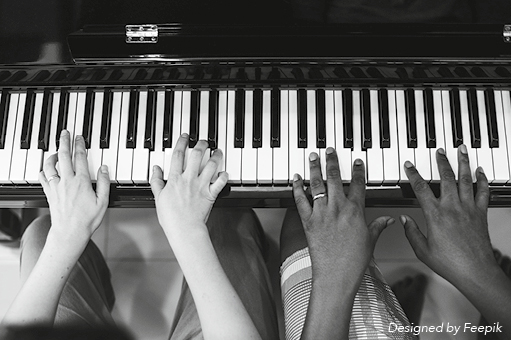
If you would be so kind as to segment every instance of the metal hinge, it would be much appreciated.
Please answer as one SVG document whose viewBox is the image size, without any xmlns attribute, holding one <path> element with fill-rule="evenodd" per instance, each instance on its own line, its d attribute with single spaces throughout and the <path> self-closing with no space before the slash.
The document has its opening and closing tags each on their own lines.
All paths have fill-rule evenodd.
<svg viewBox="0 0 511 340">
<path fill-rule="evenodd" d="M 503 34 L 503 38 L 505 42 L 510 43 L 511 43 L 511 25 L 504 25 Z"/>
<path fill-rule="evenodd" d="M 126 43 L 158 43 L 158 26 L 153 24 L 145 24 L 143 25 L 126 25 Z"/>
</svg>

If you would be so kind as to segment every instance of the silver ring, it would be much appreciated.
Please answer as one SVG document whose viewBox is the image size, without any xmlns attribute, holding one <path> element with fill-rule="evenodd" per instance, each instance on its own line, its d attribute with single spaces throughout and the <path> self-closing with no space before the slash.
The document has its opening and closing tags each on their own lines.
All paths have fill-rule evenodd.
<svg viewBox="0 0 511 340">
<path fill-rule="evenodd" d="M 52 176 L 47 179 L 48 184 L 49 183 L 53 180 L 61 177 L 57 174 L 56 174 Z"/>
<path fill-rule="evenodd" d="M 327 194 L 325 193 L 322 193 L 318 194 L 313 197 L 313 201 L 315 201 L 315 200 L 323 197 L 327 197 Z"/>
</svg>

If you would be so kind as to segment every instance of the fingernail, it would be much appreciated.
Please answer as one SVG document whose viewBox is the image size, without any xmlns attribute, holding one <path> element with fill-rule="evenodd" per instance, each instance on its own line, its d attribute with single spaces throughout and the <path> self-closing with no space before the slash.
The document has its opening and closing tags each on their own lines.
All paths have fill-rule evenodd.
<svg viewBox="0 0 511 340">
<path fill-rule="evenodd" d="M 188 138 L 188 134 L 186 133 L 184 133 L 180 136 L 184 138 Z"/>
<path fill-rule="evenodd" d="M 413 163 L 409 162 L 411 161 L 406 161 L 404 164 L 405 167 L 409 169 L 413 167 L 414 166 Z"/>
<path fill-rule="evenodd" d="M 405 216 L 401 215 L 400 218 L 401 223 L 404 225 L 405 225 L 407 220 Z"/>
<path fill-rule="evenodd" d="M 478 170 L 481 174 L 484 174 L 484 169 L 482 167 L 478 167 L 477 171 Z"/>
<path fill-rule="evenodd" d="M 152 169 L 153 174 L 156 170 L 156 167 L 158 166 L 154 165 Z"/>
<path fill-rule="evenodd" d="M 295 182 L 299 180 L 300 178 L 300 176 L 299 175 L 295 173 L 293 177 L 293 181 Z"/>
<path fill-rule="evenodd" d="M 76 136 L 76 141 L 78 141 L 83 140 L 83 136 L 79 135 Z"/>
<path fill-rule="evenodd" d="M 388 220 L 386 224 L 388 226 L 389 226 L 395 223 L 395 219 L 393 218 L 392 218 Z"/>
<path fill-rule="evenodd" d="M 326 150 L 326 154 L 328 155 L 333 153 L 334 151 L 335 150 L 331 147 L 328 147 Z"/>
<path fill-rule="evenodd" d="M 357 158 L 354 162 L 355 165 L 358 166 L 362 165 L 363 163 L 363 161 L 362 160 Z"/>
<path fill-rule="evenodd" d="M 100 169 L 102 173 L 106 173 L 104 174 L 108 173 L 108 166 L 106 165 L 102 165 Z"/>
<path fill-rule="evenodd" d="M 313 152 L 313 154 L 312 152 L 309 156 L 309 159 L 310 161 L 314 161 L 318 159 L 318 155 L 317 154 Z"/>
<path fill-rule="evenodd" d="M 463 144 L 459 146 L 459 148 L 462 154 L 467 155 L 468 153 L 466 145 Z"/>
<path fill-rule="evenodd" d="M 445 150 L 443 148 L 439 148 L 441 149 L 438 149 L 438 153 L 442 155 L 445 155 Z"/>
<path fill-rule="evenodd" d="M 64 129 L 65 130 L 61 130 L 61 136 L 64 136 L 68 134 L 68 131 Z"/>
</svg>

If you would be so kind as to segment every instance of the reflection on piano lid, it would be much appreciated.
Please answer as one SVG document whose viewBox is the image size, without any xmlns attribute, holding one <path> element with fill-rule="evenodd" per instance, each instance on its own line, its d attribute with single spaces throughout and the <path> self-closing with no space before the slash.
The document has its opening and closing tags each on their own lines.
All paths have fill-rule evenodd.
<svg viewBox="0 0 511 340">
<path fill-rule="evenodd" d="M 511 133 L 511 66 L 504 52 L 510 48 L 503 38 L 489 29 L 492 24 L 471 39 L 489 38 L 493 47 L 475 53 L 497 53 L 492 56 L 453 58 L 449 51 L 441 58 L 433 58 L 438 49 L 422 58 L 412 56 L 382 58 L 383 52 L 375 58 L 349 58 L 339 53 L 339 41 L 350 38 L 339 30 L 326 33 L 316 28 L 289 30 L 273 39 L 268 30 L 249 36 L 247 44 L 238 46 L 236 34 L 217 27 L 210 32 L 227 34 L 216 38 L 202 28 L 176 28 L 174 51 L 166 55 L 182 56 L 182 61 L 158 60 L 134 58 L 133 63 L 111 64 L 114 60 L 123 61 L 133 47 L 122 40 L 127 49 L 109 55 L 93 65 L 0 66 L 0 206 L 38 206 L 47 204 L 36 177 L 44 160 L 58 149 L 58 137 L 62 129 L 68 129 L 72 136 L 83 135 L 87 146 L 92 181 L 101 163 L 109 166 L 112 186 L 111 206 L 149 206 L 154 204 L 148 184 L 151 166 L 158 165 L 166 172 L 169 167 L 174 143 L 182 132 L 190 133 L 190 147 L 203 138 L 210 146 L 205 161 L 214 149 L 223 149 L 225 157 L 220 170 L 226 170 L 230 176 L 231 194 L 218 201 L 218 205 L 273 206 L 292 206 L 291 184 L 294 172 L 309 180 L 308 154 L 316 151 L 324 161 L 327 146 L 335 147 L 339 155 L 342 179 L 350 183 L 352 162 L 359 157 L 366 163 L 368 187 L 367 206 L 396 206 L 417 204 L 403 169 L 405 159 L 414 162 L 422 175 L 438 192 L 439 175 L 434 151 L 442 146 L 456 171 L 457 146 L 466 144 L 472 167 L 482 166 L 489 179 L 492 192 L 492 205 L 511 205 Z M 293 37 L 287 45 L 299 42 L 298 33 L 304 33 L 302 46 L 256 54 L 250 39 L 266 39 L 273 43 Z M 465 45 L 469 39 L 460 33 L 425 33 L 417 27 L 411 29 L 431 45 L 438 34 L 441 42 L 462 37 Z M 306 48 L 320 35 L 333 49 L 320 58 Z M 70 37 L 71 47 L 90 38 L 94 32 L 89 29 Z M 204 51 L 186 50 L 193 39 L 205 40 Z M 132 44 L 140 47 L 138 56 L 147 55 L 149 44 Z M 76 60 L 87 61 L 97 60 L 73 51 Z M 203 54 L 218 46 L 225 58 L 214 52 L 208 57 Z M 399 33 L 397 40 L 408 41 L 412 33 Z M 366 31 L 359 31 L 363 41 L 375 36 Z M 118 39 L 122 36 L 112 31 L 109 39 Z M 230 49 L 222 50 L 229 41 L 234 42 Z M 166 41 L 165 33 L 154 46 Z M 398 33 L 395 25 L 386 29 Z M 239 31 L 246 37 L 249 29 Z M 280 52 L 290 53 L 278 58 Z M 170 40 L 172 28 L 167 31 Z"/>
</svg>

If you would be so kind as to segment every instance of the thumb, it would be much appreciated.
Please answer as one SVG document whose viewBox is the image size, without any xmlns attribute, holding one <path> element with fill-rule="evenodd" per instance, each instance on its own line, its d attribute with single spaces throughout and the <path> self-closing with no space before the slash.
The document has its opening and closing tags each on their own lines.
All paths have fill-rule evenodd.
<svg viewBox="0 0 511 340">
<path fill-rule="evenodd" d="M 102 165 L 98 170 L 97 176 L 96 187 L 96 194 L 98 201 L 102 204 L 108 204 L 109 200 L 110 184 L 110 178 L 107 165 Z"/>
<path fill-rule="evenodd" d="M 150 184 L 153 195 L 156 199 L 165 186 L 165 184 L 163 180 L 163 173 L 160 167 L 156 165 L 153 168 L 153 172 L 150 180 Z"/>
<path fill-rule="evenodd" d="M 371 222 L 368 226 L 369 230 L 370 230 L 372 235 L 373 235 L 374 241 L 376 241 L 383 230 L 388 226 L 394 223 L 395 219 L 390 216 L 380 216 Z"/>
<path fill-rule="evenodd" d="M 423 233 L 420 230 L 418 226 L 414 220 L 410 216 L 406 215 L 401 215 L 400 219 L 405 229 L 405 233 L 408 240 L 418 258 L 421 259 L 422 254 L 424 254 L 427 246 L 427 240 Z"/>
</svg>

